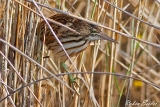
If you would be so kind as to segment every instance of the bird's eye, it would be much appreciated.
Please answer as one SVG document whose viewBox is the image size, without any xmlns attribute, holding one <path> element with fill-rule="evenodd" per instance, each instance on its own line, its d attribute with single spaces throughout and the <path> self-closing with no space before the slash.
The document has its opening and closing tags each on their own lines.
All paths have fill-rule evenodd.
<svg viewBox="0 0 160 107">
<path fill-rule="evenodd" d="M 96 29 L 92 29 L 92 33 L 96 33 L 98 31 Z"/>
</svg>

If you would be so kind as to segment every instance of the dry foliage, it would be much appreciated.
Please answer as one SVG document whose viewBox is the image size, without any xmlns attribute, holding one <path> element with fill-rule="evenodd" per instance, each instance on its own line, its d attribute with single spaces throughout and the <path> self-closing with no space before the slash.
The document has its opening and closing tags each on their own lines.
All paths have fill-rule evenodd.
<svg viewBox="0 0 160 107">
<path fill-rule="evenodd" d="M 46 18 L 54 14 L 59 13 L 68 14 L 74 17 L 78 17 L 85 21 L 97 23 L 102 28 L 103 32 L 118 41 L 119 45 L 105 41 L 97 41 L 80 54 L 72 58 L 72 63 L 68 59 L 65 63 L 69 69 L 69 73 L 76 73 L 71 75 L 75 78 L 75 82 L 70 82 L 68 76 L 60 63 L 54 60 L 55 59 L 52 54 L 39 39 L 39 37 L 36 33 L 37 23 L 43 20 L 41 15 L 32 0 L 1 0 L 0 3 L 0 78 L 0 107 L 61 107 L 117 107 L 129 106 L 127 102 L 130 101 L 132 103 L 136 102 L 141 104 L 145 101 L 151 104 L 146 107 L 160 106 L 160 86 L 160 47 L 159 43 L 160 37 L 160 7 L 159 0 L 36 0 L 37 3 L 40 10 Z M 129 107 L 135 107 L 134 104 Z"/>
</svg>

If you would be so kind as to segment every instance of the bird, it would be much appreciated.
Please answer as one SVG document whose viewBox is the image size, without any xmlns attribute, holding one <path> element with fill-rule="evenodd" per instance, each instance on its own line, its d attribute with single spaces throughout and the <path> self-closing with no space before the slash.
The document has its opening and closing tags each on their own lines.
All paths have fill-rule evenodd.
<svg viewBox="0 0 160 107">
<path fill-rule="evenodd" d="M 49 18 L 66 26 L 78 32 L 79 34 L 76 33 L 62 26 L 49 22 L 53 30 L 63 45 L 63 46 L 70 57 L 75 56 L 82 52 L 83 51 L 89 46 L 91 42 L 99 40 L 107 40 L 111 42 L 117 43 L 117 41 L 106 35 L 102 32 L 98 26 L 87 22 L 76 18 L 69 15 L 58 13 L 60 14 L 56 14 L 50 17 Z M 40 40 L 45 42 L 45 44 L 50 51 L 51 49 L 51 51 L 54 56 L 55 57 L 61 61 L 66 61 L 68 58 L 64 51 L 52 33 L 49 28 L 46 24 L 45 21 L 42 21 L 38 23 L 37 29 L 38 29 L 37 31 L 40 36 Z M 45 36 L 45 41 L 44 39 L 44 34 Z"/>
</svg>

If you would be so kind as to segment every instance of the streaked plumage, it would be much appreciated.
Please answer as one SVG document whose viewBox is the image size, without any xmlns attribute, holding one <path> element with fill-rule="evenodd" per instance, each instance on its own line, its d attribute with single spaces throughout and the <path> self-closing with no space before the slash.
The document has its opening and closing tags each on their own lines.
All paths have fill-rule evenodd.
<svg viewBox="0 0 160 107">
<path fill-rule="evenodd" d="M 66 50 L 70 57 L 76 55 L 81 52 L 87 48 L 91 41 L 93 41 L 101 39 L 108 40 L 112 42 L 116 42 L 116 41 L 109 37 L 104 35 L 97 26 L 93 25 L 78 19 L 72 17 L 67 15 L 61 14 L 57 14 L 50 17 L 50 18 L 67 26 L 75 30 L 81 34 L 79 35 L 65 28 L 55 24 L 51 23 L 50 24 L 56 34 Z M 67 57 L 63 51 L 62 47 L 59 44 L 52 34 L 50 30 L 46 25 L 44 21 L 43 21 L 38 24 L 38 28 L 40 33 L 41 39 L 43 42 L 43 37 L 45 29 L 46 27 L 45 42 L 45 43 L 49 50 L 51 50 L 53 54 L 56 58 L 60 58 L 62 62 L 63 60 L 64 62 L 67 58 Z"/>
</svg>

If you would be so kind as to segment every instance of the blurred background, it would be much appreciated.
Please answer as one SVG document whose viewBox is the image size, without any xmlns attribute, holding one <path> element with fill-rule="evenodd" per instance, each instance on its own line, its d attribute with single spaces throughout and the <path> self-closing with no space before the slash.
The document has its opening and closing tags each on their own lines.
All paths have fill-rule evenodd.
<svg viewBox="0 0 160 107">
<path fill-rule="evenodd" d="M 73 65 L 68 59 L 65 63 L 70 73 L 71 72 L 76 72 L 76 68 L 80 72 L 85 73 L 80 75 L 76 74 L 72 75 L 73 78 L 78 78 L 72 83 L 67 75 L 59 75 L 58 78 L 62 80 L 64 84 L 58 80 L 51 76 L 64 73 L 67 71 L 61 68 L 61 63 L 54 60 L 54 56 L 40 40 L 36 32 L 37 24 L 43 20 L 39 15 L 36 7 L 32 0 L 0 0 L 0 78 L 0 107 L 67 107 L 141 107 L 136 104 L 146 102 L 143 107 L 156 107 L 160 106 L 160 86 L 160 47 L 159 43 L 160 37 L 160 7 L 159 0 L 35 0 L 44 16 L 47 18 L 55 14 L 67 12 L 74 17 L 78 17 L 97 23 L 102 26 L 101 29 L 105 34 L 115 39 L 119 44 L 114 44 L 103 40 L 94 42 L 83 52 L 76 56 L 72 57 Z M 136 41 L 130 38 L 133 37 L 143 40 L 141 41 Z M 69 89 L 65 84 L 69 86 L 76 91 L 75 93 Z M 87 72 L 98 72 L 95 74 L 87 74 Z M 105 27 L 111 28 L 113 31 L 109 30 Z M 122 35 L 114 32 L 122 32 Z M 128 35 L 130 37 L 122 36 L 124 35 Z M 145 44 L 143 41 L 149 41 Z M 157 44 L 156 47 L 151 44 Z M 47 73 L 47 69 L 51 74 Z M 28 55 L 31 59 L 27 58 Z M 10 47 L 7 43 L 11 45 Z"/>
</svg>

